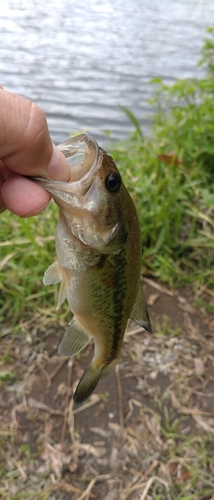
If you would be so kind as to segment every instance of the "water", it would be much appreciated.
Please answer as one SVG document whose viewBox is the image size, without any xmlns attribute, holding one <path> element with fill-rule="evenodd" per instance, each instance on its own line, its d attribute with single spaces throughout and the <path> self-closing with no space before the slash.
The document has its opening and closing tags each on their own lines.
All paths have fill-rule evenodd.
<svg viewBox="0 0 214 500">
<path fill-rule="evenodd" d="M 104 130 L 111 130 L 113 139 L 125 138 L 133 128 L 118 105 L 126 105 L 136 115 L 145 130 L 148 124 L 149 107 L 147 101 L 152 91 L 149 79 L 161 75 L 169 84 L 178 78 L 199 76 L 201 71 L 196 65 L 198 61 L 206 28 L 212 24 L 214 19 L 214 0 L 102 0 L 91 0 L 79 2 L 71 0 L 5 0 L 1 3 L 0 22 L 0 83 L 8 90 L 29 98 L 41 106 L 46 114 L 52 138 L 57 143 L 64 141 L 70 133 L 79 130 L 88 130 L 98 141 L 105 143 Z"/>
</svg>

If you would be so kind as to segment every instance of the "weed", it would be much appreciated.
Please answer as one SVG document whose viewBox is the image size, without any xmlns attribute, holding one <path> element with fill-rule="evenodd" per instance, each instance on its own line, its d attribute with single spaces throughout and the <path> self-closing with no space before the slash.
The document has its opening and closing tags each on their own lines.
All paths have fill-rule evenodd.
<svg viewBox="0 0 214 500">
<path fill-rule="evenodd" d="M 6 370 L 5 371 L 1 371 L 0 374 L 0 386 L 1 386 L 3 382 L 7 380 L 11 380 L 15 378 L 16 378 L 16 374 L 13 372 Z"/>
<path fill-rule="evenodd" d="M 136 204 L 141 226 L 143 253 L 143 263 L 148 272 L 154 273 L 162 281 L 168 282 L 172 286 L 194 281 L 198 288 L 209 281 L 210 288 L 214 287 L 212 268 L 214 264 L 214 185 L 213 181 L 214 163 L 214 107 L 213 103 L 214 85 L 213 57 L 214 49 L 214 30 L 209 30 L 209 44 L 206 40 L 202 53 L 205 54 L 202 62 L 207 64 L 207 76 L 203 79 L 180 80 L 171 86 L 166 85 L 159 77 L 151 81 L 156 87 L 155 96 L 149 101 L 154 110 L 153 123 L 150 137 L 143 136 L 139 123 L 129 110 L 123 109 L 134 125 L 135 130 L 130 140 L 119 143 L 113 150 L 113 156 L 121 171 L 125 182 Z"/>
<path fill-rule="evenodd" d="M 213 268 L 214 264 L 214 185 L 213 181 L 214 159 L 214 107 L 213 103 L 214 85 L 213 70 L 214 30 L 210 29 L 202 50 L 201 64 L 205 65 L 207 76 L 201 79 L 180 80 L 171 86 L 166 85 L 161 79 L 156 78 L 151 84 L 157 88 L 150 103 L 154 111 L 150 136 L 146 137 L 142 133 L 139 122 L 129 109 L 122 108 L 135 127 L 132 137 L 111 147 L 113 156 L 122 174 L 124 181 L 136 205 L 139 216 L 142 236 L 142 260 L 144 271 L 167 283 L 173 288 L 194 281 L 195 294 L 203 287 L 214 288 Z M 42 277 L 46 268 L 55 260 L 55 249 L 54 236 L 58 209 L 52 202 L 46 211 L 35 218 L 21 219 L 7 212 L 1 215 L 0 248 L 0 321 L 4 323 L 6 333 L 9 324 L 19 330 L 19 322 L 29 314 L 53 317 L 57 291 L 56 287 L 43 288 Z M 68 313 L 68 309 L 64 306 L 59 315 Z M 204 308 L 204 304 L 198 301 L 198 306 Z"/>
</svg>

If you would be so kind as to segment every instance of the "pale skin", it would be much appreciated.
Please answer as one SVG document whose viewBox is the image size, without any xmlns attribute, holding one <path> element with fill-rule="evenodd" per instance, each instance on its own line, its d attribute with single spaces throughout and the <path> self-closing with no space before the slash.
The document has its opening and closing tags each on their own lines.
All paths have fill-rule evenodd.
<svg viewBox="0 0 214 500">
<path fill-rule="evenodd" d="M 21 217 L 27 217 L 36 215 L 46 208 L 50 200 L 50 196 L 43 188 L 23 176 L 41 176 L 55 180 L 68 181 L 70 174 L 70 168 L 68 162 L 56 146 L 54 146 L 50 137 L 46 120 L 44 113 L 37 105 L 24 98 L 6 91 L 0 86 L 0 213 L 7 209 Z"/>
</svg>

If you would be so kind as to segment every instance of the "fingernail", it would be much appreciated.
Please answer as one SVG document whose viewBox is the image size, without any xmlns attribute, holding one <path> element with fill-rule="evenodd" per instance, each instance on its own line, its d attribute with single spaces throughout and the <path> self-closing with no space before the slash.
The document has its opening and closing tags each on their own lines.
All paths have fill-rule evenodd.
<svg viewBox="0 0 214 500">
<path fill-rule="evenodd" d="M 47 203 L 39 207 L 33 211 L 30 212 L 21 216 L 22 217 L 24 218 L 36 216 L 37 215 L 43 211 L 47 208 L 50 202 L 50 199 Z"/>
<path fill-rule="evenodd" d="M 57 147 L 53 144 L 53 152 L 48 166 L 48 170 L 50 178 L 54 180 L 64 181 L 68 181 L 70 176 L 70 167 L 66 158 L 65 157 Z"/>
</svg>

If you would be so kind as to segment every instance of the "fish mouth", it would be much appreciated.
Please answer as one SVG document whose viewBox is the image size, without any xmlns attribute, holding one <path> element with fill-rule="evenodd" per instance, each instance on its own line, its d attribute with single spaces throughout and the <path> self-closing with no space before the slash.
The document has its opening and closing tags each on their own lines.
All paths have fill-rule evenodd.
<svg viewBox="0 0 214 500">
<path fill-rule="evenodd" d="M 67 159 L 71 169 L 71 175 L 70 182 L 80 181 L 92 169 L 96 166 L 99 154 L 99 147 L 96 141 L 90 135 L 85 133 L 72 138 L 57 146 Z"/>
<path fill-rule="evenodd" d="M 67 159 L 70 166 L 70 177 L 68 181 L 56 181 L 41 177 L 30 177 L 33 181 L 40 185 L 45 189 L 56 199 L 65 201 L 65 198 L 83 196 L 89 189 L 93 181 L 94 176 L 100 165 L 102 158 L 101 150 L 95 140 L 89 135 L 91 134 L 84 133 L 69 139 L 63 143 L 57 146 Z"/>
</svg>

